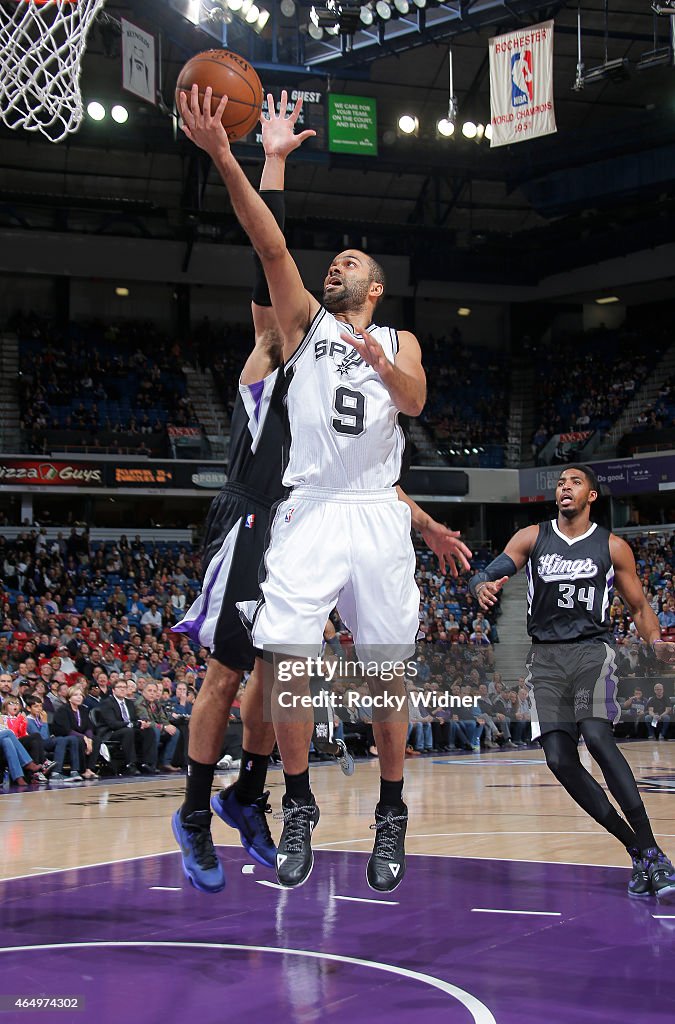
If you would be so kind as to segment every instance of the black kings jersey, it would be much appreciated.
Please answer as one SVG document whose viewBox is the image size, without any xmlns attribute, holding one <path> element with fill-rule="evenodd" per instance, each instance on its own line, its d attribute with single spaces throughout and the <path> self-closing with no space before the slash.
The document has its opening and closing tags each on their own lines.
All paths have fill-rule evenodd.
<svg viewBox="0 0 675 1024">
<path fill-rule="evenodd" d="M 565 537 L 559 529 L 556 520 L 540 523 L 538 536 L 526 567 L 528 583 L 528 608 L 527 629 L 534 642 L 559 643 L 596 639 L 608 640 L 610 635 L 609 596 L 614 577 L 609 546 L 610 532 L 593 522 L 585 534 L 573 539 Z"/>
<path fill-rule="evenodd" d="M 231 424 L 228 475 L 228 484 L 246 488 L 260 496 L 268 498 L 270 506 L 284 496 L 285 492 L 282 482 L 283 471 L 287 456 L 288 433 L 286 407 L 286 395 L 288 382 L 280 367 L 261 381 L 248 385 L 239 384 L 239 393 L 234 406 Z"/>
</svg>

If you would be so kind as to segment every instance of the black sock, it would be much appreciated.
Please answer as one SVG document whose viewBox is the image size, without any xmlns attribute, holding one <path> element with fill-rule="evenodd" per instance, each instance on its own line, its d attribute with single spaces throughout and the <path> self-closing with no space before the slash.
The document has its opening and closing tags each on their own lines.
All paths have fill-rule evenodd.
<svg viewBox="0 0 675 1024">
<path fill-rule="evenodd" d="M 188 756 L 188 767 L 185 799 L 181 809 L 181 817 L 184 821 L 186 816 L 196 811 L 210 810 L 210 800 L 215 770 L 215 765 L 209 765 L 198 762 Z"/>
<path fill-rule="evenodd" d="M 635 845 L 641 850 L 652 848 L 658 845 L 654 836 L 646 810 L 642 801 L 638 806 L 626 811 L 626 816 L 635 834 L 637 841 Z"/>
<path fill-rule="evenodd" d="M 243 804 L 251 804 L 262 796 L 266 780 L 269 756 L 254 754 L 242 749 L 241 756 L 240 773 L 234 787 L 234 792 L 238 801 Z"/>
<path fill-rule="evenodd" d="M 403 779 L 395 782 L 380 778 L 380 793 L 379 804 L 389 807 L 403 807 L 402 793 L 403 787 Z"/>
<path fill-rule="evenodd" d="M 289 798 L 307 801 L 311 798 L 311 794 L 309 774 L 309 768 L 297 775 L 289 775 L 284 770 L 284 775 L 286 787 L 286 794 Z"/>
</svg>

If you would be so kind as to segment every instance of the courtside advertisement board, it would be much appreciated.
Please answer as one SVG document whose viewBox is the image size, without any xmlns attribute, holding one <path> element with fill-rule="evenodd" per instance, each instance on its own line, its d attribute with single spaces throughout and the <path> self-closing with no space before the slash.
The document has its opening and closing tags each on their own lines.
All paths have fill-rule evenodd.
<svg viewBox="0 0 675 1024">
<path fill-rule="evenodd" d="M 553 43 L 554 23 L 552 20 L 493 38 L 489 42 L 492 147 L 514 143 L 556 132 L 553 90 Z"/>
</svg>

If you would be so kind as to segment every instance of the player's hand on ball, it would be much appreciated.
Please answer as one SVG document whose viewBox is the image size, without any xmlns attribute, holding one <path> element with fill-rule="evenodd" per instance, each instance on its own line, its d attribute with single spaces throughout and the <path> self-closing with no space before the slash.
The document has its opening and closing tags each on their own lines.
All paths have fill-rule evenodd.
<svg viewBox="0 0 675 1024">
<path fill-rule="evenodd" d="M 182 130 L 187 137 L 198 146 L 213 156 L 218 152 L 229 151 L 230 147 L 228 136 L 222 123 L 222 119 L 228 100 L 227 96 L 222 97 L 215 112 L 211 114 L 212 95 L 213 91 L 210 86 L 206 88 L 204 96 L 203 109 L 199 107 L 199 87 L 195 83 L 189 96 L 182 90 L 179 95 L 180 110 L 183 121 Z"/>
<path fill-rule="evenodd" d="M 486 611 L 493 607 L 497 602 L 499 593 L 508 580 L 509 576 L 503 576 L 500 580 L 492 582 L 488 581 L 479 584 L 476 591 L 478 602 L 482 610 Z"/>
<path fill-rule="evenodd" d="M 653 650 L 658 660 L 663 662 L 670 663 L 675 662 L 675 643 L 667 641 L 658 640 L 653 645 Z"/>
<path fill-rule="evenodd" d="M 284 159 L 307 139 L 315 136 L 316 132 L 310 128 L 296 134 L 294 130 L 302 108 L 303 102 L 302 97 L 298 98 L 292 111 L 287 117 L 288 100 L 286 89 L 281 94 L 279 113 L 276 112 L 273 96 L 268 93 L 267 100 L 267 114 L 262 113 L 260 119 L 262 127 L 262 142 L 266 157 L 279 157 Z"/>
</svg>

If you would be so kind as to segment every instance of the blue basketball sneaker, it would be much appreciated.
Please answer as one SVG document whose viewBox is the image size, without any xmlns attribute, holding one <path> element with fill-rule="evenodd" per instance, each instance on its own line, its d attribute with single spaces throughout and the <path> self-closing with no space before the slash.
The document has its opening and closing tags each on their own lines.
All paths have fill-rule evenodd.
<svg viewBox="0 0 675 1024">
<path fill-rule="evenodd" d="M 227 824 L 239 831 L 242 844 L 248 853 L 261 865 L 272 868 L 276 865 L 276 849 L 267 821 L 267 815 L 271 813 L 271 808 L 268 802 L 269 791 L 264 792 L 257 800 L 250 804 L 241 804 L 235 794 L 235 783 L 211 798 L 211 809 Z"/>
<path fill-rule="evenodd" d="M 210 830 L 211 815 L 210 811 L 197 811 L 187 816 L 185 820 L 181 819 L 181 812 L 179 808 L 172 816 L 172 830 L 180 848 L 184 875 L 195 888 L 202 892 L 209 893 L 221 892 L 225 887 L 226 882 L 222 866 L 216 854 Z"/>
</svg>

